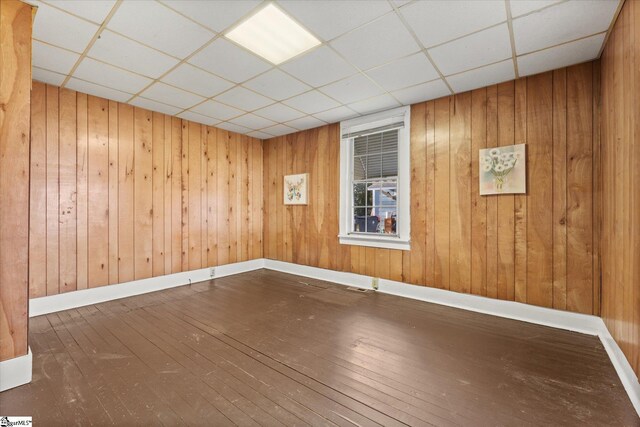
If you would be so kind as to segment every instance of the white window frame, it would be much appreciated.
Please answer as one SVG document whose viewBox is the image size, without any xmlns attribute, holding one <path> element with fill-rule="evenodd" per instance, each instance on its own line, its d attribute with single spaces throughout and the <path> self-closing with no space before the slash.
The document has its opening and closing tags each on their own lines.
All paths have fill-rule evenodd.
<svg viewBox="0 0 640 427">
<path fill-rule="evenodd" d="M 340 208 L 339 240 L 340 244 L 353 245 L 391 249 L 410 250 L 410 120 L 410 106 L 405 106 L 341 122 L 340 131 Z M 343 135 L 386 126 L 399 122 L 401 119 L 405 125 L 398 129 L 398 174 L 397 191 L 398 227 L 396 235 L 353 233 L 353 191 L 352 187 L 353 165 L 353 138 L 343 138 Z"/>
</svg>

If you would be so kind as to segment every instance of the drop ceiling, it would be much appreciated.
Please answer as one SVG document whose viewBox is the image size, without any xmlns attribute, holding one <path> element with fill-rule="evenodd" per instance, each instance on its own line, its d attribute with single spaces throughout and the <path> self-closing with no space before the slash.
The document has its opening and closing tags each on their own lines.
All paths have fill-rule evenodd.
<svg viewBox="0 0 640 427">
<path fill-rule="evenodd" d="M 444 96 L 598 58 L 620 0 L 503 0 L 445 1 L 357 0 L 353 1 L 293 0 L 262 1 L 144 0 L 35 0 L 29 2 L 38 6 L 33 33 L 33 79 L 260 138 L 277 136 L 386 109 Z M 268 3 L 274 3 L 323 42 L 318 46 L 276 66 L 225 38 L 226 32 Z"/>
</svg>

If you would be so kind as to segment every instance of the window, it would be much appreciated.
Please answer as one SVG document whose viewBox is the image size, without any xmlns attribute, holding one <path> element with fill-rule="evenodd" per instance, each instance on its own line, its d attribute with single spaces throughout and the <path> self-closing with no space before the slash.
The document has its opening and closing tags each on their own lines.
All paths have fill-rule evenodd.
<svg viewBox="0 0 640 427">
<path fill-rule="evenodd" d="M 409 250 L 410 228 L 409 137 L 409 118 L 410 106 L 392 110 L 346 121 L 341 123 L 341 157 L 340 233 L 339 238 L 341 244 L 348 244 Z"/>
</svg>

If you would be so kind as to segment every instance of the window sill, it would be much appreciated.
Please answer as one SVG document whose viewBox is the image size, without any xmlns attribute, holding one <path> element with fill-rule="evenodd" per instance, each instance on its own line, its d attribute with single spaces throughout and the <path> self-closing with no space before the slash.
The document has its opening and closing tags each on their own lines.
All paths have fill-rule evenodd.
<svg viewBox="0 0 640 427">
<path fill-rule="evenodd" d="M 352 235 L 339 235 L 339 244 L 352 245 L 371 247 L 387 249 L 410 250 L 410 241 L 396 237 L 374 236 Z"/>
</svg>

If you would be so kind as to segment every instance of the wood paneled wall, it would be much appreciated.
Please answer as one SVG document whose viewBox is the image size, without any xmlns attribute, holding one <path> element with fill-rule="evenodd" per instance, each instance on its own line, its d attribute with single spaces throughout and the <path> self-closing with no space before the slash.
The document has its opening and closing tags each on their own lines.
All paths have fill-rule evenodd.
<svg viewBox="0 0 640 427">
<path fill-rule="evenodd" d="M 613 28 L 601 58 L 602 68 L 602 178 L 601 186 L 602 209 L 602 316 L 613 337 L 617 342 L 640 378 L 640 103 L 640 5 L 638 1 L 626 1 Z"/>
<path fill-rule="evenodd" d="M 0 361 L 24 355 L 27 351 L 28 319 L 28 225 L 29 195 L 29 112 L 31 76 L 31 53 L 32 7 L 17 0 L 1 0 L 0 5 Z"/>
<path fill-rule="evenodd" d="M 597 254 L 597 208 L 593 198 L 593 178 L 598 175 L 599 137 L 598 122 L 599 62 L 591 62 L 411 106 L 411 251 L 401 251 L 338 244 L 339 152 L 339 125 L 335 124 L 265 141 L 263 148 L 265 197 L 264 251 L 267 258 L 350 272 L 583 313 L 598 314 L 600 309 Z M 478 196 L 478 150 L 483 147 L 527 143 L 528 190 L 526 195 Z M 310 172 L 310 202 L 308 206 L 283 206 L 282 186 L 283 174 Z"/>
<path fill-rule="evenodd" d="M 262 257 L 262 144 L 260 140 L 69 90 L 34 82 L 32 94 L 31 131 L 31 188 L 29 257 L 29 290 L 32 298 L 253 259 Z"/>
</svg>

